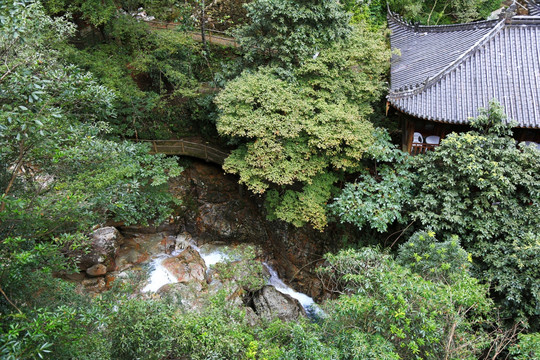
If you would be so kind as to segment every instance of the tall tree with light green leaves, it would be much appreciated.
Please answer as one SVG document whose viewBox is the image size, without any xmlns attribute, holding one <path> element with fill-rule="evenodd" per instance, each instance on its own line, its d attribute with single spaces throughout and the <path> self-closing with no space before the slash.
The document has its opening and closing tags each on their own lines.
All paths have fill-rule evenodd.
<svg viewBox="0 0 540 360">
<path fill-rule="evenodd" d="M 371 32 L 358 25 L 348 39 L 335 42 L 332 46 L 322 49 L 317 57 L 310 58 L 294 69 L 291 78 L 282 79 L 282 68 L 264 67 L 255 72 L 246 72 L 229 83 L 216 99 L 221 114 L 217 122 L 218 131 L 223 135 L 232 137 L 241 144 L 225 162 L 224 169 L 240 176 L 240 181 L 257 194 L 267 193 L 267 207 L 271 219 L 281 219 L 298 226 L 309 223 L 318 229 L 323 229 L 327 223 L 326 204 L 335 190 L 334 184 L 346 173 L 357 171 L 366 152 L 374 140 L 374 129 L 368 117 L 373 113 L 373 103 L 379 99 L 385 87 L 384 76 L 388 67 L 389 52 L 383 32 Z"/>
</svg>

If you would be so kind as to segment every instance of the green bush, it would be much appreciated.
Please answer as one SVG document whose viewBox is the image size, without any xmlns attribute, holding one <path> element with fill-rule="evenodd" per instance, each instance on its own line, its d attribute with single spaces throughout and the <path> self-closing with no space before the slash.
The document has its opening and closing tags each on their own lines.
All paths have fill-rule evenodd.
<svg viewBox="0 0 540 360">
<path fill-rule="evenodd" d="M 389 256 L 369 248 L 359 251 L 349 250 L 326 256 L 329 265 L 321 271 L 331 277 L 347 294 L 334 301 L 329 302 L 326 307 L 327 315 L 323 324 L 326 338 L 337 339 L 340 347 L 349 347 L 351 341 L 358 341 L 354 346 L 360 350 L 366 348 L 365 344 L 377 340 L 371 336 L 383 337 L 387 343 L 380 343 L 379 351 L 388 353 L 388 358 L 423 359 L 475 359 L 486 344 L 486 336 L 477 329 L 484 323 L 492 305 L 487 296 L 487 287 L 479 284 L 477 280 L 463 273 L 454 278 L 453 284 L 428 281 L 400 265 Z"/>
<path fill-rule="evenodd" d="M 510 348 L 510 354 L 513 355 L 515 360 L 540 360 L 540 333 L 534 333 L 530 334 L 519 334 L 519 343 L 515 345 Z"/>
<path fill-rule="evenodd" d="M 111 357 L 115 359 L 124 359 L 128 360 L 137 359 L 162 359 L 172 352 L 175 342 L 176 334 L 174 324 L 175 314 L 173 309 L 162 302 L 149 300 L 129 300 L 118 305 L 111 316 L 109 327 L 107 332 L 111 343 Z"/>
<path fill-rule="evenodd" d="M 174 324 L 175 328 L 175 343 L 173 354 L 181 358 L 186 357 L 195 360 L 218 359 L 229 359 L 242 358 L 254 340 L 252 329 L 244 322 L 245 313 L 242 309 L 233 307 L 227 300 L 225 293 L 218 293 L 216 297 L 211 298 L 209 304 L 200 312 L 187 313 L 177 318 Z"/>
<path fill-rule="evenodd" d="M 443 242 L 438 242 L 435 238 L 435 233 L 431 231 L 418 231 L 412 235 L 408 241 L 400 247 L 397 261 L 403 266 L 409 267 L 412 271 L 431 281 L 441 281 L 445 283 L 453 283 L 455 275 L 460 275 L 466 273 L 471 266 L 472 258 L 460 245 L 457 236 L 453 236 L 451 240 Z"/>
</svg>

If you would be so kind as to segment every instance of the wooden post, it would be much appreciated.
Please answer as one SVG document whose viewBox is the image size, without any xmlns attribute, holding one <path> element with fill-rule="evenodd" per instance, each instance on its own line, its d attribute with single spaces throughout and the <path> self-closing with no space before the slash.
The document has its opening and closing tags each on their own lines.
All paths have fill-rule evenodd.
<svg viewBox="0 0 540 360">
<path fill-rule="evenodd" d="M 413 139 L 414 131 L 415 129 L 414 122 L 407 118 L 403 121 L 402 130 L 402 151 L 409 152 L 410 154 Z"/>
</svg>

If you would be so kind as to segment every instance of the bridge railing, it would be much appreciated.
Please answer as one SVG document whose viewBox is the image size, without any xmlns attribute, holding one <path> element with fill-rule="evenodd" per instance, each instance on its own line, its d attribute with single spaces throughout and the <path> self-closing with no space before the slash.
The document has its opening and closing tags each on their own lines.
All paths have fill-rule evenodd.
<svg viewBox="0 0 540 360">
<path fill-rule="evenodd" d="M 210 145 L 186 140 L 137 140 L 140 142 L 149 143 L 151 146 L 151 153 L 161 153 L 169 155 L 181 155 L 194 157 L 218 164 L 223 165 L 224 161 L 230 154 Z"/>
<path fill-rule="evenodd" d="M 235 38 L 222 31 L 214 30 L 210 29 L 206 29 L 205 32 L 206 40 L 211 43 L 216 44 L 227 46 L 238 47 L 239 45 Z M 172 30 L 176 28 L 180 24 L 174 23 L 145 20 L 152 28 L 159 29 L 165 29 Z M 202 41 L 202 37 L 201 32 L 193 31 L 187 31 L 188 35 L 189 33 L 193 39 L 197 41 Z"/>
</svg>

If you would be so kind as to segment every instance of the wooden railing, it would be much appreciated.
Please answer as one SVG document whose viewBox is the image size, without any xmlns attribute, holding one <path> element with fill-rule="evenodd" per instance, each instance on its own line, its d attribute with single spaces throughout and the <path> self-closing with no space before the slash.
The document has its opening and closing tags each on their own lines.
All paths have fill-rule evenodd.
<svg viewBox="0 0 540 360">
<path fill-rule="evenodd" d="M 225 46 L 236 47 L 240 47 L 236 39 L 228 35 L 224 32 L 220 31 L 207 29 L 205 32 L 205 37 L 208 42 L 214 44 Z M 147 23 L 153 28 L 156 29 L 173 30 L 180 24 L 174 23 L 154 21 L 144 21 Z M 202 37 L 201 32 L 193 31 L 186 31 L 195 41 L 202 42 Z"/>
<path fill-rule="evenodd" d="M 410 154 L 413 155 L 423 154 L 427 152 L 428 151 L 432 151 L 439 145 L 435 144 L 417 143 L 412 143 Z"/>
<path fill-rule="evenodd" d="M 138 142 L 143 142 L 151 144 L 151 153 L 160 153 L 170 155 L 178 155 L 189 156 L 205 160 L 206 161 L 215 163 L 219 165 L 223 165 L 224 161 L 229 155 L 229 153 L 218 148 L 205 143 L 178 139 L 180 140 L 138 140 Z"/>
</svg>

